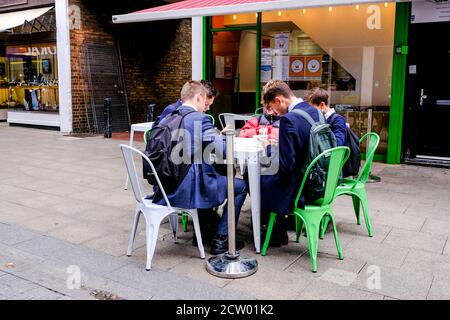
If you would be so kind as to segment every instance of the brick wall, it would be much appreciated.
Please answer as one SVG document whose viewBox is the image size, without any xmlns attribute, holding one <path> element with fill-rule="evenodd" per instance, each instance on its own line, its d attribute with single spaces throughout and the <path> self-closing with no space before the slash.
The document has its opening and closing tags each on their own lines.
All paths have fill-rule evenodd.
<svg viewBox="0 0 450 320">
<path fill-rule="evenodd" d="M 87 42 L 99 42 L 101 41 L 112 44 L 114 43 L 114 38 L 110 32 L 103 25 L 94 12 L 86 6 L 87 1 L 74 0 L 70 0 L 69 5 L 76 5 L 80 8 L 81 18 L 80 28 L 71 30 L 70 34 L 71 50 L 72 87 L 73 132 L 88 132 L 88 127 L 86 109 L 86 103 L 89 103 L 89 88 L 87 72 L 86 58 L 83 45 Z"/>
<path fill-rule="evenodd" d="M 181 86 L 191 78 L 191 22 L 189 18 L 184 20 L 153 22 L 142 25 L 138 28 L 131 24 L 120 29 L 120 45 L 123 62 L 123 67 L 131 117 L 131 122 L 140 122 L 146 120 L 146 105 L 150 103 L 158 103 L 157 115 L 164 106 L 178 100 Z"/>
<path fill-rule="evenodd" d="M 74 132 L 88 132 L 88 126 L 85 103 L 89 103 L 90 96 L 84 48 L 84 44 L 89 42 L 115 44 L 119 47 L 121 52 L 124 79 L 132 123 L 146 121 L 146 105 L 150 103 L 159 103 L 158 113 L 163 106 L 176 100 L 183 83 L 191 78 L 191 19 L 117 25 L 111 24 L 111 15 L 129 12 L 157 5 L 156 1 L 139 1 L 139 7 L 119 7 L 113 3 L 105 1 L 69 0 L 69 5 L 76 5 L 80 8 L 81 18 L 80 29 L 71 30 L 72 97 L 73 115 L 73 126 Z"/>
</svg>

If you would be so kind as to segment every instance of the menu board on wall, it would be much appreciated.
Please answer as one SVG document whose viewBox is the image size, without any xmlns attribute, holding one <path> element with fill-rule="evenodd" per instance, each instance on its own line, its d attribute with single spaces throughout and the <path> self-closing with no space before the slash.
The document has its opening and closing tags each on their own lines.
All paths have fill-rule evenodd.
<svg viewBox="0 0 450 320">
<path fill-rule="evenodd" d="M 437 22 L 441 22 L 450 21 L 450 3 L 447 1 L 412 1 L 411 14 L 411 23 L 420 23 Z"/>
<path fill-rule="evenodd" d="M 221 56 L 216 56 L 215 59 L 215 78 L 222 79 L 224 78 L 224 67 L 225 57 Z"/>
</svg>

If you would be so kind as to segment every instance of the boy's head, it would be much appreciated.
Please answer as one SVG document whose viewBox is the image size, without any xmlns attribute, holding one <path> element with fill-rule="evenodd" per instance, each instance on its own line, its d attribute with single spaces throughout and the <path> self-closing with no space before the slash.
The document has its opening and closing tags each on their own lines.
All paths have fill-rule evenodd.
<svg viewBox="0 0 450 320">
<path fill-rule="evenodd" d="M 215 87 L 212 82 L 205 80 L 201 80 L 200 83 L 204 86 L 207 91 L 207 96 L 206 98 L 204 112 L 208 111 L 210 107 L 214 102 L 215 97 L 218 95 L 217 89 Z"/>
<path fill-rule="evenodd" d="M 186 82 L 183 86 L 181 90 L 181 99 L 184 104 L 189 104 L 195 107 L 197 111 L 202 112 L 205 108 L 206 100 L 208 92 L 206 88 L 198 81 L 191 80 L 191 81 Z"/>
<path fill-rule="evenodd" d="M 307 100 L 310 104 L 314 106 L 324 113 L 328 112 L 330 110 L 329 103 L 329 97 L 328 93 L 325 89 L 318 87 L 314 87 L 316 88 L 311 89 L 307 96 Z"/>
<path fill-rule="evenodd" d="M 291 90 L 288 85 L 284 82 L 280 80 L 270 80 L 263 88 L 263 104 L 266 106 L 267 110 L 271 110 L 275 114 L 279 115 L 283 115 L 287 113 L 289 105 L 293 102 L 296 98 Z"/>
</svg>

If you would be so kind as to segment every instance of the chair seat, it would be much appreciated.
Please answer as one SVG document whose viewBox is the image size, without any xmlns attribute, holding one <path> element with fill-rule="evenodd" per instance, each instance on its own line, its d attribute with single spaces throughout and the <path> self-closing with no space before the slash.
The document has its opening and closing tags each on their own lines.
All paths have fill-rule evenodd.
<svg viewBox="0 0 450 320">
<path fill-rule="evenodd" d="M 362 189 L 365 187 L 363 183 L 359 181 L 347 178 L 345 178 L 343 182 L 336 188 L 336 196 L 346 193 L 350 192 L 351 190 L 355 190 Z"/>
<path fill-rule="evenodd" d="M 294 211 L 294 213 L 301 214 L 299 213 L 307 212 L 322 211 L 326 210 L 330 207 L 332 207 L 329 205 L 323 206 L 312 204 L 306 204 L 304 209 L 299 208 L 295 208 Z M 318 201 L 321 199 L 317 200 Z"/>
</svg>

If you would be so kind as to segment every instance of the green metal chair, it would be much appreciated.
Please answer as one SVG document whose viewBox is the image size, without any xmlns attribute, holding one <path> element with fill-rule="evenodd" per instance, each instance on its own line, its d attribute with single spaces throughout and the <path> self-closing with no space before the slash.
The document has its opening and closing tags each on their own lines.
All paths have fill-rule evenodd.
<svg viewBox="0 0 450 320">
<path fill-rule="evenodd" d="M 215 121 L 214 116 L 208 113 L 205 113 L 205 115 L 209 116 L 211 118 L 213 125 L 215 125 Z"/>
<path fill-rule="evenodd" d="M 262 107 L 258 108 L 255 110 L 255 115 L 262 115 L 264 110 L 264 108 Z"/>
<path fill-rule="evenodd" d="M 147 145 L 147 135 L 150 135 L 152 128 L 147 129 L 144 133 L 144 137 L 143 135 L 144 140 L 144 144 Z"/>
<path fill-rule="evenodd" d="M 341 184 L 337 188 L 335 197 L 346 194 L 352 196 L 353 204 L 358 225 L 360 225 L 360 207 L 362 206 L 365 222 L 368 232 L 369 237 L 373 237 L 373 231 L 369 213 L 367 197 L 365 188 L 365 184 L 368 180 L 372 165 L 373 160 L 380 138 L 376 133 L 369 132 L 360 139 L 360 146 L 366 139 L 370 139 L 368 141 L 366 153 L 366 159 L 364 164 L 360 170 L 357 177 L 355 179 L 345 178 Z M 322 225 L 320 237 L 323 238 L 328 225 L 329 219 L 325 218 L 322 222 Z"/>
<path fill-rule="evenodd" d="M 296 224 L 296 241 L 299 242 L 300 234 L 306 226 L 306 231 L 312 267 L 312 272 L 317 272 L 317 252 L 319 236 L 319 231 L 322 220 L 324 216 L 330 217 L 333 225 L 334 236 L 338 253 L 339 259 L 343 260 L 343 255 L 332 210 L 332 203 L 334 199 L 339 178 L 340 173 L 344 164 L 347 160 L 350 154 L 350 149 L 347 147 L 336 147 L 325 151 L 315 158 L 307 168 L 305 173 L 295 201 L 294 213 Z M 322 157 L 330 157 L 324 197 L 318 200 L 313 204 L 307 204 L 304 209 L 297 208 L 297 205 L 310 172 L 313 167 Z M 272 212 L 270 218 L 266 237 L 261 253 L 264 257 L 266 255 L 273 227 L 277 214 Z"/>
</svg>

